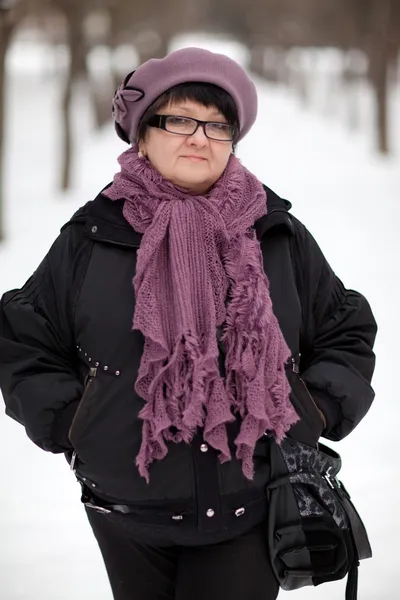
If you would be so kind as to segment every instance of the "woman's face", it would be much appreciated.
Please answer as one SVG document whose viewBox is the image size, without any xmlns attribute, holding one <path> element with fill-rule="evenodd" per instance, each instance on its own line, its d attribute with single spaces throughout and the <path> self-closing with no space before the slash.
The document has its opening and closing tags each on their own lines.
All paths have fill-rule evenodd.
<svg viewBox="0 0 400 600">
<path fill-rule="evenodd" d="M 150 161 L 162 176 L 176 185 L 186 189 L 195 194 L 205 194 L 221 176 L 227 165 L 232 149 L 232 142 L 212 140 L 206 137 L 202 127 L 198 128 L 192 136 L 177 135 L 155 127 L 147 127 L 145 140 L 139 143 L 139 149 Z M 225 117 L 214 107 L 206 107 L 193 101 L 187 100 L 166 106 L 158 111 L 158 114 L 190 117 L 204 121 L 227 122 Z"/>
</svg>

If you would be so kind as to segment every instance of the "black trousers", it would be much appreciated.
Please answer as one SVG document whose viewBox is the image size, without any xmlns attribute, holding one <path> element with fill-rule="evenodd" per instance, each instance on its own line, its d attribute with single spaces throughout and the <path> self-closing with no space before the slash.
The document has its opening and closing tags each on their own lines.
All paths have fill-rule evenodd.
<svg viewBox="0 0 400 600">
<path fill-rule="evenodd" d="M 236 600 L 274 600 L 278 597 L 279 586 L 271 568 L 262 525 L 257 527 L 246 533 L 231 540 L 216 544 L 193 547 L 174 546 L 160 547 L 146 545 L 136 540 L 127 529 L 108 516 L 87 507 L 86 512 L 103 557 L 115 600 L 219 600 L 223 599 Z"/>
</svg>

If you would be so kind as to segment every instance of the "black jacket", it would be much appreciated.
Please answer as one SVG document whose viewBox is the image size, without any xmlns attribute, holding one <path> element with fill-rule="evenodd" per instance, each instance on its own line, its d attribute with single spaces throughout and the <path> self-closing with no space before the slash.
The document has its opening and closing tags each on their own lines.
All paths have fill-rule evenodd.
<svg viewBox="0 0 400 600">
<path fill-rule="evenodd" d="M 112 202 L 101 195 L 80 209 L 64 227 L 46 257 L 24 287 L 3 294 L 0 313 L 0 382 L 7 414 L 25 426 L 28 436 L 41 448 L 56 453 L 65 452 L 69 461 L 73 455 L 77 475 L 100 497 L 136 506 L 141 519 L 165 527 L 191 527 L 200 537 L 243 528 L 261 519 L 265 509 L 264 489 L 269 476 L 267 436 L 258 442 L 255 454 L 256 473 L 253 482 L 246 481 L 236 458 L 221 465 L 214 450 L 203 443 L 200 431 L 191 445 L 170 444 L 167 458 L 151 465 L 149 485 L 140 477 L 134 462 L 141 443 L 141 421 L 137 418 L 143 402 L 133 391 L 143 347 L 141 332 L 131 330 L 135 302 L 132 283 L 141 236 L 128 225 L 122 214 L 123 201 Z M 373 347 L 376 325 L 368 303 L 360 293 L 346 289 L 332 271 L 312 236 L 298 220 L 289 214 L 290 204 L 266 188 L 268 196 L 268 215 L 256 223 L 275 313 L 293 356 L 288 375 L 292 388 L 292 401 L 302 420 L 290 430 L 290 436 L 314 445 L 322 434 L 330 440 L 339 440 L 348 434 L 366 414 L 374 397 L 370 384 L 374 367 Z M 229 425 L 232 456 L 239 423 Z M 325 428 L 317 407 L 321 409 L 326 419 Z"/>
</svg>

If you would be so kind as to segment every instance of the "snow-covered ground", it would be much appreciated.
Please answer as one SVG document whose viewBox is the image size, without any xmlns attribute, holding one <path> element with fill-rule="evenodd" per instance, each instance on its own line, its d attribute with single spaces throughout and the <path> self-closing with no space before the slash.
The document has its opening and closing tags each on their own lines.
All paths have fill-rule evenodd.
<svg viewBox="0 0 400 600">
<path fill-rule="evenodd" d="M 360 290 L 370 301 L 380 327 L 376 345 L 377 365 L 374 383 L 377 398 L 368 416 L 350 437 L 335 445 L 344 460 L 342 476 L 367 526 L 375 557 L 360 566 L 359 600 L 396 600 L 400 521 L 397 496 L 398 465 L 396 443 L 399 427 L 396 352 L 400 331 L 398 318 L 400 239 L 397 232 L 400 215 L 399 193 L 400 185 L 400 89 L 393 94 L 391 138 L 397 153 L 386 159 L 374 153 L 371 132 L 372 93 L 364 86 L 358 86 L 359 113 L 365 125 L 363 133 L 348 133 L 342 122 L 347 109 L 342 96 L 334 92 L 328 76 L 338 65 L 328 53 L 317 54 L 311 62 L 313 109 L 305 109 L 293 93 L 258 81 L 260 108 L 256 127 L 241 144 L 238 152 L 245 165 L 276 191 L 293 202 L 293 212 L 313 233 L 336 272 L 348 287 Z M 0 293 L 23 284 L 45 254 L 63 223 L 110 180 L 117 167 L 116 157 L 125 147 L 110 127 L 101 132 L 94 132 L 87 102 L 82 94 L 75 106 L 75 129 L 78 134 L 73 191 L 63 195 L 56 190 L 59 166 L 58 135 L 59 81 L 52 74 L 51 55 L 46 50 L 47 72 L 43 72 L 43 62 L 17 45 L 10 56 L 7 118 L 6 203 L 7 240 L 0 248 Z M 110 600 L 111 596 L 102 561 L 79 500 L 79 487 L 62 456 L 47 455 L 27 440 L 22 427 L 3 415 L 0 419 L 0 473 L 0 597 L 4 600 Z M 343 600 L 345 581 L 281 594 L 284 598 Z M 180 39 L 176 45 L 197 44 L 225 52 L 242 61 L 245 52 L 235 44 L 201 38 Z"/>
</svg>

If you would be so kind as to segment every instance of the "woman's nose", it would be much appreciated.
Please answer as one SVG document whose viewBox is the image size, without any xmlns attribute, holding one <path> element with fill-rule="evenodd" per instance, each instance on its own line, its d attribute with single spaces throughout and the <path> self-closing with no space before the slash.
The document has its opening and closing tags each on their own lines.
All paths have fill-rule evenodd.
<svg viewBox="0 0 400 600">
<path fill-rule="evenodd" d="M 190 143 L 194 143 L 198 145 L 204 145 L 208 143 L 208 139 L 206 135 L 205 134 L 204 127 L 200 125 L 197 129 L 192 135 L 188 137 L 188 139 Z"/>
</svg>

